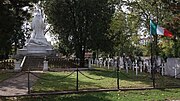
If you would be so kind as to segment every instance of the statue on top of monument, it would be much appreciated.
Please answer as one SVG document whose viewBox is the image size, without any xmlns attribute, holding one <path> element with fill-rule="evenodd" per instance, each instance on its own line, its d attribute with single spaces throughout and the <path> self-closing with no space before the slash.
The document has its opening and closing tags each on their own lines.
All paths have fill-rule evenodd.
<svg viewBox="0 0 180 101">
<path fill-rule="evenodd" d="M 32 32 L 30 38 L 26 40 L 26 44 L 25 45 L 22 49 L 18 49 L 17 51 L 17 55 L 16 55 L 17 57 L 26 56 L 44 56 L 42 57 L 47 56 L 55 54 L 54 53 L 52 45 L 47 40 L 45 37 L 45 24 L 43 20 L 43 14 L 42 14 L 40 9 L 36 3 L 36 8 L 34 9 L 35 11 L 33 15 L 35 16 L 33 17 L 31 27 L 33 31 Z"/>
<path fill-rule="evenodd" d="M 32 34 L 31 38 L 37 38 L 38 39 L 44 37 L 45 24 L 44 24 L 42 16 L 39 10 L 36 10 L 36 13 L 32 21 L 31 28 L 32 28 L 34 32 Z"/>
<path fill-rule="evenodd" d="M 35 13 L 34 18 L 33 18 L 31 27 L 33 30 L 33 31 L 30 38 L 28 43 L 26 44 L 29 45 L 39 45 L 52 46 L 50 44 L 45 37 L 44 31 L 45 29 L 45 23 L 44 23 L 42 15 L 40 9 L 37 7 L 36 6 Z"/>
</svg>

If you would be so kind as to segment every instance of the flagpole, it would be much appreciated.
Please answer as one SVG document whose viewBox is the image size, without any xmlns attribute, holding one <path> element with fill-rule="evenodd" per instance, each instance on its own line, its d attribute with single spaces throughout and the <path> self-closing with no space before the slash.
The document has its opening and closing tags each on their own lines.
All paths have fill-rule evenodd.
<svg viewBox="0 0 180 101">
<path fill-rule="evenodd" d="M 157 66 L 157 61 L 156 63 L 157 57 L 157 35 L 154 35 L 154 46 L 155 50 L 154 48 L 155 52 L 155 53 L 152 57 L 152 74 L 153 84 L 154 89 L 155 87 L 155 73 Z M 154 61 L 154 66 L 153 64 Z"/>
<path fill-rule="evenodd" d="M 155 80 L 154 73 L 153 60 L 153 41 L 151 33 L 150 32 L 150 37 L 151 51 L 151 74 L 153 82 L 153 86 L 155 89 Z"/>
<path fill-rule="evenodd" d="M 158 33 L 156 32 L 154 39 L 155 43 L 154 41 L 155 45 L 155 51 L 154 60 L 155 64 L 153 65 L 155 65 L 153 69 L 153 86 L 155 89 L 155 75 L 157 67 L 158 51 L 158 44 L 157 46 L 158 42 Z M 158 16 L 159 12 L 158 14 L 158 6 L 160 5 L 157 5 L 156 8 L 157 12 L 157 16 L 156 14 L 157 18 L 157 22 L 156 20 L 157 26 L 158 24 L 159 14 Z"/>
</svg>

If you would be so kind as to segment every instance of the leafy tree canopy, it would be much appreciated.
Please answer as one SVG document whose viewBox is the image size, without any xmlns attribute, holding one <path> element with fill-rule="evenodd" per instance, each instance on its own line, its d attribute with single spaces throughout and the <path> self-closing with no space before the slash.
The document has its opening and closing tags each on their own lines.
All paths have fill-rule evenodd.
<svg viewBox="0 0 180 101">
<path fill-rule="evenodd" d="M 49 0 L 45 1 L 45 7 L 44 5 L 46 15 L 47 15 L 49 23 L 53 25 L 53 33 L 58 34 L 59 39 L 61 43 L 64 43 L 59 46 L 66 50 L 74 50 L 68 52 L 75 52 L 77 57 L 79 57 L 82 61 L 84 58 L 85 50 L 92 49 L 90 50 L 94 50 L 101 49 L 99 50 L 109 51 L 111 46 L 105 47 L 108 46 L 106 45 L 111 43 L 111 42 L 108 37 L 109 22 L 110 23 L 111 22 L 111 18 L 114 12 L 114 5 L 110 2 L 107 0 Z"/>
</svg>

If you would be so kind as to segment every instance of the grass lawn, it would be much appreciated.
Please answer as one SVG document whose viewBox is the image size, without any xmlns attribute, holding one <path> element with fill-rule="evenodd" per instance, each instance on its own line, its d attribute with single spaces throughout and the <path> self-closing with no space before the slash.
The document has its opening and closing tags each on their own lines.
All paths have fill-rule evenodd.
<svg viewBox="0 0 180 101">
<path fill-rule="evenodd" d="M 76 77 L 77 73 L 75 72 L 70 76 L 66 78 L 62 79 L 64 77 L 71 73 L 72 72 L 48 72 L 40 76 L 49 80 L 47 80 L 39 79 L 34 85 L 32 88 L 32 92 L 60 91 L 75 90 L 76 90 Z M 96 68 L 100 71 L 80 71 L 85 75 L 83 75 L 80 73 L 78 73 L 79 79 L 78 78 L 79 84 L 79 90 L 86 89 L 104 89 L 104 88 L 108 89 L 113 88 L 117 88 L 117 75 L 116 71 L 112 70 L 108 70 L 100 68 Z M 134 71 L 130 71 L 127 73 L 123 70 L 121 70 L 119 75 L 120 79 L 120 88 L 137 88 L 148 87 L 152 87 L 152 83 L 151 76 L 149 73 L 139 73 L 138 76 L 136 76 Z M 180 80 L 168 77 L 164 77 L 157 74 L 156 77 L 156 86 L 159 87 L 164 87 L 167 85 L 173 85 L 180 86 Z M 94 79 L 90 79 L 84 76 L 87 76 Z M 98 80 L 93 80 L 95 79 L 100 79 Z"/>
<path fill-rule="evenodd" d="M 16 74 L 14 73 L 4 72 L 0 72 L 0 82 L 8 78 L 13 76 L 14 75 Z"/>
<path fill-rule="evenodd" d="M 175 100 L 179 101 L 180 99 L 180 88 L 178 89 L 174 89 L 156 90 L 152 90 L 134 91 L 123 91 L 105 92 L 87 93 L 83 94 L 79 94 L 61 95 L 48 95 L 50 96 L 28 97 L 16 98 L 16 100 L 21 101 L 173 101 L 171 100 L 177 101 Z M 8 101 L 7 98 L 6 101 Z M 12 100 L 14 100 L 13 98 Z"/>
<path fill-rule="evenodd" d="M 101 89 L 108 88 L 106 89 L 113 88 L 117 88 L 117 84 L 116 71 L 110 70 L 103 70 L 99 71 L 81 71 L 84 75 L 83 75 L 80 73 L 78 73 L 79 79 L 78 77 L 79 85 L 79 89 Z M 76 90 L 76 77 L 77 73 L 75 72 L 70 76 L 64 79 L 61 79 L 64 77 L 69 74 L 71 73 L 69 72 L 50 72 L 43 74 L 41 77 L 48 79 L 49 81 L 41 79 L 38 80 L 33 87 L 33 91 L 37 92 L 42 91 L 55 91 L 72 90 Z M 147 75 L 143 74 L 142 75 L 142 77 L 135 77 L 131 74 L 124 74 L 124 72 L 123 70 L 121 74 L 120 72 L 120 86 L 123 87 L 147 87 L 151 86 L 151 80 L 145 80 L 147 79 L 143 77 Z M 85 75 L 93 79 L 90 79 L 84 76 Z M 144 81 L 142 80 L 139 79 L 144 79 Z M 93 80 L 95 79 L 99 79 L 97 80 Z"/>
<path fill-rule="evenodd" d="M 11 101 L 15 100 L 22 101 L 144 101 L 163 101 L 180 100 L 180 88 L 175 89 L 155 90 L 145 90 L 137 91 L 139 90 L 129 91 L 123 91 L 101 92 L 97 92 L 89 93 L 77 94 L 55 95 L 42 96 L 30 97 L 22 97 L 4 98 L 0 98 L 0 101 Z M 40 74 L 41 78 L 45 78 L 44 80 L 42 79 L 38 79 L 38 81 L 34 84 L 32 88 L 32 92 L 36 92 L 55 91 L 76 90 L 76 72 L 66 78 L 63 78 L 70 74 L 72 73 L 70 72 L 46 72 L 41 75 Z M 112 88 L 117 88 L 117 80 L 116 76 L 117 72 L 114 70 L 109 70 L 101 68 L 97 68 L 98 71 L 82 71 L 83 75 L 80 73 L 78 73 L 79 77 L 79 90 L 86 89 L 94 89 L 107 88 L 105 89 Z M 151 75 L 148 74 L 150 73 L 139 73 L 136 77 L 135 72 L 130 70 L 127 74 L 124 69 L 119 72 L 120 82 L 120 88 L 129 88 L 133 87 L 134 88 L 151 87 L 152 85 Z M 163 76 L 156 74 L 156 86 L 160 87 L 164 87 L 168 85 L 171 85 L 180 86 L 180 80 L 169 77 Z M 10 75 L 6 74 L 8 73 L 3 74 L 1 72 L 0 76 L 0 80 Z M 88 77 L 96 79 L 101 79 L 99 80 L 95 80 L 87 78 Z"/>
</svg>

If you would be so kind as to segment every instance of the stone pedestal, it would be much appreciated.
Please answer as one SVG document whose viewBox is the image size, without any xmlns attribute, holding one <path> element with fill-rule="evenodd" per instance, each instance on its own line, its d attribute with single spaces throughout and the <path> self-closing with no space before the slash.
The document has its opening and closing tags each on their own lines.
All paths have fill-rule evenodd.
<svg viewBox="0 0 180 101">
<path fill-rule="evenodd" d="M 54 54 L 54 52 L 52 48 L 52 46 L 38 45 L 29 45 L 24 47 L 22 48 L 24 49 L 18 49 L 17 51 L 17 55 L 22 56 L 46 56 Z"/>
<path fill-rule="evenodd" d="M 20 65 L 20 61 L 15 60 L 14 63 L 15 66 L 14 71 L 17 71 L 15 72 L 21 71 Z"/>
<path fill-rule="evenodd" d="M 48 61 L 44 61 L 43 71 L 48 71 Z"/>
</svg>

